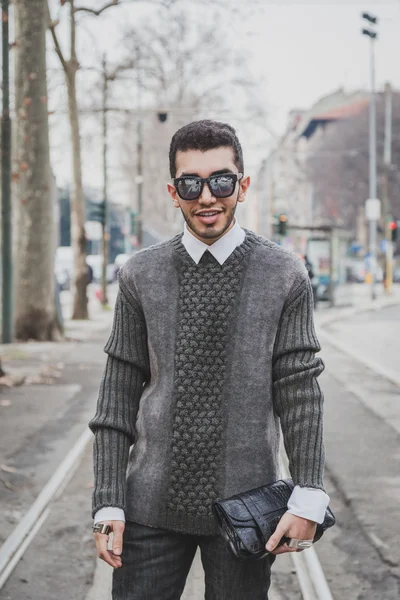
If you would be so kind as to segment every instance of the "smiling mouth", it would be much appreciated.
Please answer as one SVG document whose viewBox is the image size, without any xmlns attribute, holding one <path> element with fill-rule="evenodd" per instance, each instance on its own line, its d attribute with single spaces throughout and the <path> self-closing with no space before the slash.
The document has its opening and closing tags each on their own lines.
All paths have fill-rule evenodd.
<svg viewBox="0 0 400 600">
<path fill-rule="evenodd" d="M 223 211 L 217 211 L 213 210 L 215 211 L 204 211 L 195 213 L 196 216 L 207 217 L 209 217 L 217 215 L 221 213 Z"/>
</svg>

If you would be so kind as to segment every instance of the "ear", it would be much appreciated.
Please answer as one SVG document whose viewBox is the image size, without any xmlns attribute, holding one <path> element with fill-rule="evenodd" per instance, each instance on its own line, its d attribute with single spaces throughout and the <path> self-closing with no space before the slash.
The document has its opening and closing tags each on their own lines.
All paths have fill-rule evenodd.
<svg viewBox="0 0 400 600">
<path fill-rule="evenodd" d="M 179 197 L 177 192 L 175 186 L 169 183 L 167 183 L 167 189 L 173 201 L 174 207 L 176 208 L 180 208 Z"/>
<path fill-rule="evenodd" d="M 238 202 L 244 202 L 246 195 L 246 193 L 250 185 L 250 176 L 245 176 L 247 177 L 242 178 L 239 183 L 240 189 L 239 193 Z"/>
</svg>

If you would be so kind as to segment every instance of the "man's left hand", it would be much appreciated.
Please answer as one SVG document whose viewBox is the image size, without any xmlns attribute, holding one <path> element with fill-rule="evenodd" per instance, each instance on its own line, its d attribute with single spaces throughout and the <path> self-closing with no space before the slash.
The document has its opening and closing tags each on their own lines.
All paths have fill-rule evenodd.
<svg viewBox="0 0 400 600">
<path fill-rule="evenodd" d="M 279 522 L 275 532 L 269 539 L 265 548 L 273 554 L 277 555 L 289 552 L 302 551 L 295 548 L 290 548 L 286 543 L 276 548 L 282 537 L 287 537 L 302 540 L 313 540 L 315 535 L 317 524 L 316 522 L 286 512 L 282 517 Z"/>
</svg>

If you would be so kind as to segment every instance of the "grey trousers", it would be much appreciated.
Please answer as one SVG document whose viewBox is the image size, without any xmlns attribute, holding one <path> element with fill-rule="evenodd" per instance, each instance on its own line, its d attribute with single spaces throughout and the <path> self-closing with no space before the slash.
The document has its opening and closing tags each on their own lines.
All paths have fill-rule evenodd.
<svg viewBox="0 0 400 600">
<path fill-rule="evenodd" d="M 255 561 L 241 561 L 229 555 L 220 536 L 199 536 L 177 533 L 163 529 L 149 527 L 128 521 L 125 529 L 122 558 L 123 566 L 113 571 L 113 585 L 112 596 L 113 600 L 180 600 L 197 547 L 200 547 L 201 558 L 205 573 L 205 600 L 268 600 L 268 592 L 270 585 L 270 568 L 275 559 L 274 555 Z"/>
</svg>

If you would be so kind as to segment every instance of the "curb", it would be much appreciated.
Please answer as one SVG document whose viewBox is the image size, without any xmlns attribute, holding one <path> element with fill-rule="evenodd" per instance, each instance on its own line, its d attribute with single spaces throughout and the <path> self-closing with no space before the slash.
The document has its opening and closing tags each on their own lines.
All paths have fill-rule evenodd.
<svg viewBox="0 0 400 600">
<path fill-rule="evenodd" d="M 326 318 L 318 317 L 318 312 L 316 313 L 315 318 L 316 325 L 319 327 L 323 327 L 327 326 L 331 323 L 339 320 L 344 320 L 365 312 L 369 312 L 376 311 L 400 305 L 400 298 L 397 299 L 393 298 L 389 298 L 385 301 L 375 304 L 371 303 L 363 306 L 354 306 L 340 311 L 339 307 L 337 314 L 329 314 Z"/>
</svg>

